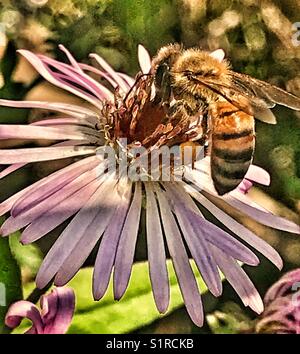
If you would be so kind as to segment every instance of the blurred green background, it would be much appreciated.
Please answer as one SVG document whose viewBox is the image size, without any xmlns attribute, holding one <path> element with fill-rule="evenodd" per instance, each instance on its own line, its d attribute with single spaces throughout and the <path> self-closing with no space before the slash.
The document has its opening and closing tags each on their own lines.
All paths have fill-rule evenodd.
<svg viewBox="0 0 300 354">
<path fill-rule="evenodd" d="M 64 44 L 79 61 L 87 62 L 88 54 L 94 52 L 105 58 L 115 69 L 134 76 L 138 70 L 137 55 L 137 45 L 142 43 L 153 56 L 161 46 L 174 42 L 183 43 L 185 47 L 196 46 L 206 50 L 224 49 L 233 69 L 270 82 L 300 96 L 300 46 L 295 39 L 300 40 L 291 25 L 300 21 L 300 0 L 214 0 L 63 0 L 0 0 L 0 97 L 14 99 L 54 99 L 62 96 L 59 92 L 43 82 L 25 62 L 16 56 L 15 49 L 24 48 L 65 60 L 57 48 L 58 43 Z M 274 112 L 279 121 L 276 127 L 257 122 L 257 144 L 255 163 L 265 168 L 272 175 L 271 187 L 251 191 L 253 198 L 279 214 L 299 222 L 300 204 L 300 114 L 284 108 L 276 108 Z M 175 302 L 171 312 L 162 319 L 152 314 L 152 302 L 149 306 L 149 318 L 145 313 L 139 321 L 132 311 L 133 307 L 128 307 L 120 321 L 131 321 L 135 325 L 121 326 L 125 332 L 134 331 L 149 333 L 196 333 L 211 332 L 232 333 L 249 330 L 254 314 L 245 310 L 230 287 L 225 282 L 223 296 L 219 299 L 214 299 L 208 295 L 204 295 L 209 321 L 201 330 L 193 326 L 180 302 Z M 263 227 L 231 210 L 227 210 L 278 249 L 285 260 L 285 270 L 300 266 L 300 246 L 299 237 Z M 36 168 L 29 167 L 0 182 L 0 199 L 2 200 L 40 176 L 59 167 L 39 164 Z M 28 286 L 34 277 L 41 253 L 49 249 L 50 237 L 39 243 L 38 247 L 24 252 L 24 247 L 12 246 L 22 270 L 23 281 Z M 247 269 L 262 294 L 281 275 L 265 260 L 257 269 Z M 0 108 L 0 123 L 19 123 L 34 119 L 35 112 Z M 88 315 L 91 306 L 90 297 L 78 312 L 87 314 L 81 321 L 101 323 L 101 311 Z M 104 325 L 97 330 L 106 332 L 110 327 L 110 311 L 103 313 Z M 143 307 L 147 304 L 140 295 L 135 296 L 134 306 Z M 137 251 L 136 260 L 144 260 L 144 250 L 141 246 Z M 83 329 L 78 325 L 77 331 L 91 331 L 85 324 Z M 133 294 L 136 286 L 134 279 L 131 284 Z M 111 311 L 111 321 L 115 321 L 113 311 Z M 2 142 L 1 147 L 9 146 L 7 142 Z M 75 98 L 65 97 L 67 101 Z M 138 287 L 135 294 L 140 294 Z"/>
</svg>

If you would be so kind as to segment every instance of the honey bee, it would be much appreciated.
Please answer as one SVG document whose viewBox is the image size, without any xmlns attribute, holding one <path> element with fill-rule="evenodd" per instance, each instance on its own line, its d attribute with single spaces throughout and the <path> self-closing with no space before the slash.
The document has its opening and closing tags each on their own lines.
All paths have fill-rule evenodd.
<svg viewBox="0 0 300 354">
<path fill-rule="evenodd" d="M 255 125 L 254 118 L 270 123 L 276 123 L 276 119 L 270 110 L 277 104 L 285 106 L 295 110 L 300 110 L 300 98 L 277 87 L 244 74 L 238 73 L 231 70 L 229 64 L 223 57 L 223 51 L 219 50 L 211 53 L 197 49 L 183 49 L 178 43 L 161 48 L 152 63 L 152 69 L 153 79 L 156 90 L 154 102 L 164 107 L 168 117 L 180 114 L 182 118 L 188 121 L 197 116 L 201 116 L 201 125 L 205 136 L 209 139 L 211 162 L 211 174 L 215 189 L 219 195 L 224 195 L 237 187 L 245 176 L 252 161 L 255 147 Z"/>
</svg>

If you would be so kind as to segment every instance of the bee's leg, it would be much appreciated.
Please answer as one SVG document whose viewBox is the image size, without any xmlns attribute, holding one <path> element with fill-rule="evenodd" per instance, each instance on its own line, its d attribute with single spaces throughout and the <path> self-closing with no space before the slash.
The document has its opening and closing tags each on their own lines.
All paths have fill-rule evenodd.
<svg viewBox="0 0 300 354">
<path fill-rule="evenodd" d="M 195 116 L 199 114 L 199 112 L 207 112 L 208 105 L 206 101 L 197 97 L 196 96 L 197 100 L 193 95 L 190 95 L 186 94 L 183 98 L 175 100 L 176 101 L 171 102 L 171 103 L 169 107 L 169 114 L 172 115 L 179 112 L 185 113 L 185 115 L 190 116 Z"/>
<path fill-rule="evenodd" d="M 199 109 L 196 109 L 196 107 L 192 107 L 187 101 L 183 100 L 177 100 L 174 102 L 172 102 L 168 108 L 168 114 L 169 116 L 173 116 L 179 113 L 182 113 L 186 115 L 187 116 L 193 116 L 199 112 Z"/>
<path fill-rule="evenodd" d="M 208 124 L 208 111 L 206 108 L 200 116 L 197 122 L 198 130 L 200 133 L 198 138 L 193 141 L 197 142 L 199 145 L 204 146 L 208 142 L 209 138 L 210 130 Z"/>
</svg>

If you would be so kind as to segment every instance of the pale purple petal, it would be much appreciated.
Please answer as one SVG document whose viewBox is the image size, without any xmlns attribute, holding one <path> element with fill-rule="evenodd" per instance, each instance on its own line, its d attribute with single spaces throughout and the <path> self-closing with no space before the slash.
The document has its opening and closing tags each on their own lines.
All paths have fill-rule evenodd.
<svg viewBox="0 0 300 354">
<path fill-rule="evenodd" d="M 209 54 L 210 56 L 214 58 L 220 62 L 222 62 L 224 60 L 225 54 L 224 50 L 222 49 L 218 49 L 214 51 Z"/>
<path fill-rule="evenodd" d="M 202 231 L 207 241 L 217 247 L 230 256 L 240 261 L 249 265 L 255 266 L 259 264 L 259 260 L 253 252 L 232 236 L 215 225 L 191 211 L 193 215 L 195 222 Z"/>
<path fill-rule="evenodd" d="M 56 207 L 66 199 L 67 199 L 83 187 L 91 182 L 96 179 L 97 175 L 95 170 L 93 171 L 89 171 L 82 174 L 78 177 L 69 183 L 62 187 L 54 193 L 36 204 L 31 208 L 19 214 L 15 217 L 11 216 L 3 223 L 1 227 L 0 232 L 2 236 L 6 236 L 22 228 L 32 222 L 39 217 L 49 210 L 51 210 Z"/>
<path fill-rule="evenodd" d="M 72 169 L 83 163 L 86 163 L 87 159 L 91 159 L 90 158 L 86 158 L 81 160 L 66 167 L 49 175 L 27 187 L 12 196 L 0 204 L 0 216 L 3 215 L 11 209 L 17 201 L 25 196 L 26 196 L 26 200 L 32 194 L 30 193 L 34 193 L 35 189 L 41 186 L 46 183 L 51 181 L 56 178 L 59 177 L 65 173 L 69 172 L 71 168 Z M 62 144 L 69 143 L 67 142 L 63 142 Z M 91 157 L 94 158 L 96 157 Z"/>
<path fill-rule="evenodd" d="M 81 125 L 77 124 L 72 124 L 71 120 L 75 120 L 76 118 L 60 118 L 54 119 L 45 120 L 41 123 L 43 121 L 36 122 L 30 125 L 32 127 L 42 129 L 40 128 L 44 128 L 48 132 L 52 134 L 52 130 L 58 131 L 63 134 L 65 134 L 65 139 L 76 143 L 73 145 L 79 145 L 78 140 L 81 140 L 81 145 L 88 144 L 93 144 L 98 143 L 98 145 L 102 145 L 104 142 L 103 136 L 103 132 L 99 130 L 95 129 L 95 125 L 90 124 L 85 126 L 82 123 Z M 74 138 L 68 138 L 66 136 L 74 134 Z M 37 139 L 46 139 L 44 137 Z M 62 139 L 55 139 L 58 140 L 64 140 Z"/>
<path fill-rule="evenodd" d="M 37 287 L 41 288 L 45 287 L 58 271 L 77 245 L 77 244 L 85 234 L 99 212 L 102 204 L 98 201 L 103 199 L 103 194 L 109 185 L 110 178 L 105 176 L 101 178 L 101 181 L 105 180 L 98 189 L 88 201 L 80 210 L 68 225 L 56 241 L 46 256 L 40 268 L 36 278 Z"/>
<path fill-rule="evenodd" d="M 147 74 L 150 72 L 151 68 L 151 59 L 149 54 L 145 47 L 141 45 L 139 45 L 138 48 L 138 58 L 140 67 L 143 74 Z"/>
<path fill-rule="evenodd" d="M 237 188 L 229 193 L 229 194 L 222 197 L 226 202 L 227 198 L 231 199 L 230 198 L 236 199 L 254 208 L 255 209 L 260 210 L 267 213 L 269 213 L 271 212 L 264 207 L 252 200 L 251 197 L 244 193 L 243 193 Z"/>
<path fill-rule="evenodd" d="M 42 297 L 41 300 L 42 316 L 44 324 L 44 334 L 62 334 L 66 333 L 71 323 L 75 308 L 75 295 L 73 289 L 65 287 L 61 288 L 59 287 L 53 289 L 51 293 Z"/>
<path fill-rule="evenodd" d="M 38 55 L 38 57 L 45 64 L 47 69 L 54 79 L 58 80 L 58 82 L 69 85 L 69 87 L 74 89 L 83 94 L 87 95 L 92 101 L 96 96 L 99 100 L 106 99 L 112 102 L 113 96 L 112 92 L 108 90 L 105 86 L 96 81 L 91 77 L 87 75 L 81 70 L 79 71 L 70 66 L 60 62 L 48 57 L 42 55 Z M 52 71 L 51 67 L 55 68 L 58 71 Z M 94 105 L 98 107 L 98 103 Z M 75 85 L 70 84 L 74 83 Z"/>
<path fill-rule="evenodd" d="M 57 74 L 51 72 L 45 63 L 36 55 L 29 51 L 25 50 L 19 50 L 18 52 L 26 58 L 30 63 L 39 73 L 42 76 L 49 82 L 56 86 L 72 93 L 79 97 L 80 97 L 94 105 L 101 110 L 102 105 L 100 100 L 75 86 L 65 82 L 57 77 Z"/>
<path fill-rule="evenodd" d="M 117 88 L 118 84 L 115 81 L 115 80 L 110 77 L 110 75 L 104 72 L 89 65 L 85 64 L 80 64 L 80 68 L 86 71 L 89 71 L 100 76 L 100 77 L 105 79 L 106 80 L 111 84 L 114 89 Z"/>
<path fill-rule="evenodd" d="M 109 223 L 115 221 L 111 219 L 116 209 L 120 202 L 120 196 L 116 187 L 116 177 L 106 185 L 105 181 L 100 188 L 102 192 L 98 197 L 101 202 L 98 201 L 98 212 L 94 219 L 87 228 L 82 236 L 73 248 L 69 255 L 66 259 L 57 273 L 54 280 L 55 285 L 61 286 L 66 284 L 77 272 L 92 251 L 96 244 L 102 236 Z M 109 194 L 109 198 L 105 197 Z"/>
<path fill-rule="evenodd" d="M 20 240 L 23 244 L 27 244 L 35 241 L 47 234 L 70 217 L 79 211 L 87 202 L 96 191 L 98 189 L 100 182 L 96 180 L 81 189 L 45 213 L 31 223 L 23 232 Z"/>
<path fill-rule="evenodd" d="M 64 45 L 60 44 L 58 46 L 60 50 L 64 52 L 66 55 L 72 66 L 76 69 L 81 72 L 82 71 L 79 64 L 75 59 L 71 53 L 66 49 Z"/>
<path fill-rule="evenodd" d="M 29 186 L 15 194 L 0 204 L 0 216 L 4 215 L 6 212 L 10 211 L 15 202 L 20 198 L 26 193 L 34 188 L 35 187 L 33 186 L 38 184 L 34 184 L 30 186 Z M 37 183 L 41 181 L 36 182 Z"/>
<path fill-rule="evenodd" d="M 293 233 L 300 234 L 300 226 L 291 221 L 279 216 L 260 210 L 248 205 L 243 202 L 232 196 L 227 196 L 223 198 L 227 203 L 254 219 L 256 221 L 262 224 L 276 229 Z"/>
<path fill-rule="evenodd" d="M 268 186 L 268 184 L 269 186 L 271 181 L 269 173 L 262 168 L 258 166 L 254 165 L 250 165 L 250 166 L 246 174 L 245 178 L 251 181 L 256 182 L 260 184 Z"/>
<path fill-rule="evenodd" d="M 127 288 L 131 272 L 134 257 L 136 242 L 138 234 L 142 204 L 142 196 L 141 185 L 139 182 L 135 184 L 135 188 L 133 200 L 129 209 L 120 239 L 116 256 L 114 267 L 114 295 L 115 299 L 120 299 L 123 295 Z"/>
<path fill-rule="evenodd" d="M 128 84 L 129 88 L 133 86 L 135 82 L 135 80 L 131 77 L 123 73 L 118 72 L 118 75 L 122 77 L 126 82 Z"/>
<path fill-rule="evenodd" d="M 4 106 L 16 108 L 34 108 L 47 109 L 53 111 L 64 113 L 78 118 L 90 120 L 97 122 L 97 117 L 96 112 L 91 110 L 87 108 L 67 103 L 52 102 L 42 101 L 19 101 L 0 99 L 0 106 Z"/>
<path fill-rule="evenodd" d="M 252 188 L 253 184 L 250 180 L 244 179 L 239 185 L 237 188 L 239 191 L 245 194 L 247 194 L 251 188 Z"/>
<path fill-rule="evenodd" d="M 26 163 L 20 163 L 18 164 L 14 164 L 6 168 L 0 172 L 0 179 L 3 178 L 28 164 Z M 51 145 L 54 146 L 74 146 L 83 144 L 83 145 L 88 143 L 88 141 L 82 140 L 83 141 L 77 140 L 79 141 L 73 140 L 69 140 L 67 141 L 61 142 Z"/>
<path fill-rule="evenodd" d="M 57 140 L 65 140 L 69 139 L 80 140 L 84 139 L 85 135 L 81 132 L 79 128 L 75 129 L 74 128 L 70 129 L 67 127 L 56 128 L 54 127 L 42 127 L 26 125 L 8 125 L 0 124 L 0 139 L 34 139 Z"/>
<path fill-rule="evenodd" d="M 18 164 L 14 164 L 6 168 L 0 172 L 0 179 L 1 179 L 12 173 L 26 165 L 26 163 L 20 163 Z"/>
<path fill-rule="evenodd" d="M 127 182 L 127 185 L 123 188 L 125 188 L 124 194 L 114 214 L 112 219 L 116 221 L 109 224 L 105 231 L 100 244 L 95 263 L 93 275 L 93 295 L 95 300 L 102 298 L 106 291 L 109 284 L 111 274 L 114 263 L 118 245 L 120 237 L 126 217 L 130 204 L 132 188 L 132 184 Z"/>
<path fill-rule="evenodd" d="M 264 308 L 262 300 L 260 296 L 255 287 L 247 275 L 244 271 L 233 258 L 227 255 L 216 247 L 212 246 L 214 255 L 216 259 L 218 265 L 220 269 L 225 276 L 228 281 L 232 286 L 235 290 L 243 302 L 245 306 L 250 306 L 253 310 L 259 314 L 263 311 Z"/>
<path fill-rule="evenodd" d="M 126 83 L 124 81 L 112 68 L 105 60 L 98 55 L 94 53 L 89 55 L 91 56 L 90 57 L 96 60 L 96 61 L 111 77 L 118 85 L 121 90 L 125 93 L 128 91 L 128 87 Z"/>
<path fill-rule="evenodd" d="M 14 149 L 7 149 L 5 150 L 1 149 L 0 156 L 0 164 L 8 164 L 47 161 L 67 158 L 69 157 L 82 156 L 86 155 L 95 154 L 97 148 L 93 147 L 85 146 L 69 147 L 50 147 L 36 148 Z"/>
<path fill-rule="evenodd" d="M 259 264 L 259 260 L 255 254 L 245 246 L 229 234 L 223 230 L 207 220 L 205 218 L 199 210 L 199 209 L 190 197 L 186 198 L 186 192 L 182 186 L 178 184 L 176 192 L 181 194 L 182 197 L 184 197 L 191 214 L 195 223 L 198 224 L 198 229 L 201 230 L 207 241 L 215 245 L 233 257 L 247 264 L 251 265 L 255 265 Z M 186 188 L 187 191 L 193 187 L 183 184 Z"/>
<path fill-rule="evenodd" d="M 96 121 L 92 122 L 86 119 L 87 118 L 84 119 L 76 117 L 59 117 L 55 116 L 55 118 L 44 119 L 42 120 L 31 123 L 31 125 L 36 126 L 51 126 L 72 125 L 72 124 L 76 126 L 86 126 L 92 128 L 95 132 L 95 127 Z"/>
<path fill-rule="evenodd" d="M 186 180 L 193 184 L 200 192 L 204 192 L 208 193 L 213 196 L 217 197 L 223 200 L 227 200 L 227 198 L 233 197 L 240 200 L 244 201 L 248 204 L 257 209 L 265 211 L 267 210 L 251 200 L 248 196 L 241 192 L 238 188 L 225 195 L 222 197 L 219 196 L 215 190 L 212 179 L 210 175 L 210 170 L 209 160 L 204 162 L 205 158 L 202 164 L 197 164 L 197 169 L 186 168 L 184 176 Z"/>
<path fill-rule="evenodd" d="M 45 179 L 45 178 L 41 180 L 40 180 L 29 186 L 20 191 L 4 201 L 0 205 L 0 216 L 4 215 L 6 212 L 10 211 L 14 204 L 28 192 L 34 190 L 34 188 L 39 186 L 43 184 Z"/>
<path fill-rule="evenodd" d="M 197 191 L 192 187 L 186 184 L 185 186 L 186 191 L 196 200 L 208 210 L 225 226 L 243 240 L 253 247 L 259 252 L 261 253 L 280 269 L 282 268 L 283 264 L 282 260 L 280 256 L 275 249 L 262 239 L 256 235 L 244 226 L 231 217 L 220 209 L 203 195 Z"/>
<path fill-rule="evenodd" d="M 48 73 L 48 78 L 52 79 L 52 83 L 81 97 L 85 99 L 96 106 L 96 107 L 101 108 L 100 101 L 95 100 L 95 98 L 100 100 L 105 99 L 112 101 L 113 97 L 113 93 L 104 86 L 86 74 L 79 67 L 79 70 L 74 68 L 74 67 L 51 58 L 44 55 L 37 55 L 35 59 L 37 65 L 36 69 L 37 69 L 42 76 L 45 76 L 37 68 L 41 66 L 43 73 Z M 21 53 L 24 56 L 29 53 Z M 32 66 L 34 64 L 31 62 Z M 30 54 L 34 54 L 30 52 Z M 71 84 L 74 83 L 75 85 Z"/>
<path fill-rule="evenodd" d="M 144 183 L 146 192 L 146 221 L 147 243 L 150 276 L 155 302 L 160 313 L 164 313 L 168 309 L 170 294 L 168 273 L 166 265 L 166 256 L 163 236 L 158 208 L 153 189 L 152 181 L 148 183 Z"/>
<path fill-rule="evenodd" d="M 117 73 L 113 71 L 113 77 L 110 76 L 109 73 L 104 72 L 92 66 L 85 64 L 80 63 L 79 65 L 81 69 L 86 70 L 84 71 L 89 71 L 97 75 L 98 75 L 106 80 L 111 84 L 113 88 L 118 88 L 118 84 L 114 79 L 116 73 L 123 81 L 125 86 L 126 85 L 127 85 L 127 89 L 126 91 L 127 93 L 131 86 L 132 87 L 135 81 L 134 79 L 127 75 L 122 73 L 117 72 Z"/>
<path fill-rule="evenodd" d="M 217 197 L 218 195 L 214 188 L 213 182 L 211 177 L 210 174 L 210 170 L 209 163 L 206 167 L 204 159 L 202 164 L 201 165 L 196 162 L 195 165 L 196 169 L 194 169 L 186 167 L 185 170 L 184 174 L 185 180 L 190 182 L 194 184 L 200 192 L 205 191 Z"/>
<path fill-rule="evenodd" d="M 45 199 L 82 174 L 94 168 L 98 165 L 100 165 L 101 161 L 97 156 L 92 156 L 81 160 L 53 173 L 36 183 L 33 188 L 23 194 L 23 196 L 16 201 L 12 207 L 11 214 L 15 217 L 21 213 L 33 207 L 40 202 Z"/>
<path fill-rule="evenodd" d="M 21 322 L 25 317 L 32 321 L 32 326 L 29 333 L 43 334 L 43 324 L 41 316 L 39 311 L 37 307 L 33 304 L 27 301 L 22 300 L 12 304 L 9 308 L 5 318 L 5 323 L 8 327 L 12 328 L 16 328 Z"/>
<path fill-rule="evenodd" d="M 163 192 L 157 188 L 156 192 L 158 199 L 161 212 L 161 216 L 167 243 L 177 277 L 178 281 L 187 310 L 191 318 L 195 324 L 201 327 L 203 324 L 203 310 L 201 298 L 195 277 L 189 262 L 188 256 L 179 230 L 175 219 L 170 209 L 170 206 Z"/>
<path fill-rule="evenodd" d="M 196 223 L 197 219 L 188 207 L 186 201 L 182 198 L 184 197 L 177 189 L 172 183 L 164 183 L 168 198 L 173 208 L 181 229 L 190 251 L 206 284 L 213 295 L 220 296 L 222 289 L 222 284 L 217 267 L 205 238 L 203 230 L 199 229 L 199 225 Z M 189 198 L 188 194 L 185 196 Z"/>
</svg>

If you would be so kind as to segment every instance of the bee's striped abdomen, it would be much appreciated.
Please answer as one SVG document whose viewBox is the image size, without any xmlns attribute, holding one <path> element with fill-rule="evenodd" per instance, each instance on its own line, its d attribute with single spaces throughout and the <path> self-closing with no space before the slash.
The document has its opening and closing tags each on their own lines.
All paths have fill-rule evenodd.
<svg viewBox="0 0 300 354">
<path fill-rule="evenodd" d="M 211 111 L 212 125 L 211 169 L 211 173 L 215 188 L 219 195 L 222 195 L 229 192 L 237 187 L 243 179 L 251 163 L 253 155 L 255 143 L 254 117 L 238 109 L 228 102 L 217 102 Z"/>
</svg>

